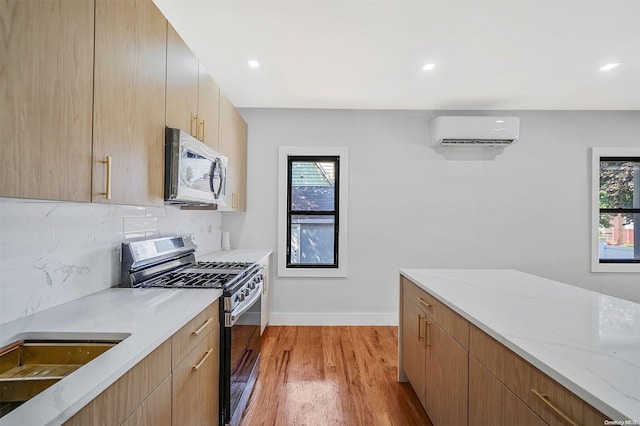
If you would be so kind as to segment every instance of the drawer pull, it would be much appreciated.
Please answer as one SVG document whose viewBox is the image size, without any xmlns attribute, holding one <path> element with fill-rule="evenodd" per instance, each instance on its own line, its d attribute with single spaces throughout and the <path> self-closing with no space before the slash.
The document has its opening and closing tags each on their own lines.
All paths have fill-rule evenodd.
<svg viewBox="0 0 640 426">
<path fill-rule="evenodd" d="M 199 363 L 198 363 L 191 368 L 196 371 L 197 371 L 207 359 L 211 354 L 213 351 L 213 349 L 209 349 L 202 358 Z"/>
<path fill-rule="evenodd" d="M 431 345 L 429 329 L 431 325 L 425 318 L 425 348 L 430 347 Z"/>
<path fill-rule="evenodd" d="M 419 302 L 425 306 L 426 308 L 430 308 L 432 305 L 424 301 L 422 298 L 419 297 L 417 298 Z"/>
<path fill-rule="evenodd" d="M 422 315 L 418 314 L 418 341 L 422 341 L 424 337 L 421 334 L 421 326 L 423 318 Z"/>
<path fill-rule="evenodd" d="M 211 317 L 199 328 L 191 333 L 193 334 L 191 335 L 195 336 L 199 335 L 213 320 L 213 317 Z"/>
<path fill-rule="evenodd" d="M 550 401 L 548 395 L 540 393 L 535 389 L 531 389 L 531 393 L 532 392 L 544 403 L 550 408 L 558 415 L 569 424 L 573 426 L 578 426 L 578 424 L 570 418 L 562 411 Z"/>
</svg>

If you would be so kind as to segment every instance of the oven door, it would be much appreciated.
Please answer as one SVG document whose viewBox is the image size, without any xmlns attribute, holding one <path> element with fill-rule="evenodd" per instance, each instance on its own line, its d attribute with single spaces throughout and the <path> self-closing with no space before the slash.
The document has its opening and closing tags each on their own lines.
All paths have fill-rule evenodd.
<svg viewBox="0 0 640 426">
<path fill-rule="evenodd" d="M 226 185 L 227 179 L 226 175 L 228 159 L 182 130 L 167 128 L 165 144 L 165 202 L 170 203 L 189 203 L 226 205 Z"/>
<path fill-rule="evenodd" d="M 231 325 L 224 328 L 224 348 L 223 366 L 221 375 L 222 383 L 221 393 L 224 399 L 221 405 L 223 412 L 223 424 L 238 425 L 256 379 L 260 352 L 261 297 L 261 291 L 256 291 L 257 297 L 253 298 L 252 303 L 237 312 L 232 312 L 229 317 Z"/>
</svg>

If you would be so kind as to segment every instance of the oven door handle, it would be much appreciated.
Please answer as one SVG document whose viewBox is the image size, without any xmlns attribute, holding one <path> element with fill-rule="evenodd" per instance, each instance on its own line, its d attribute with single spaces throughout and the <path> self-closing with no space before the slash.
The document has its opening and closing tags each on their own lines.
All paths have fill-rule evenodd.
<svg viewBox="0 0 640 426">
<path fill-rule="evenodd" d="M 242 305 L 232 311 L 229 315 L 229 321 L 226 321 L 225 327 L 232 327 L 237 321 L 239 317 L 247 311 L 250 307 L 254 305 L 255 301 L 260 298 L 262 289 L 263 282 L 259 281 L 254 290 L 253 295 L 250 299 L 246 300 Z"/>
</svg>

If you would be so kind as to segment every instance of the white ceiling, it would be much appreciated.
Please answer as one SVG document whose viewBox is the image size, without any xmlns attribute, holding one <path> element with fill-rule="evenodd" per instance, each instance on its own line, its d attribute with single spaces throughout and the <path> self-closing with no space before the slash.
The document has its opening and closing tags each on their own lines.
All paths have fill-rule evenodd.
<svg viewBox="0 0 640 426">
<path fill-rule="evenodd" d="M 379 109 L 453 109 L 640 110 L 640 0 L 443 0 L 350 0 L 154 0 L 237 107 L 261 107 Z M 609 72 L 599 71 L 599 67 L 612 62 L 622 62 L 621 66 Z M 250 59 L 259 60 L 260 69 L 251 69 L 246 62 Z M 432 72 L 421 71 L 424 63 L 436 63 Z"/>
</svg>

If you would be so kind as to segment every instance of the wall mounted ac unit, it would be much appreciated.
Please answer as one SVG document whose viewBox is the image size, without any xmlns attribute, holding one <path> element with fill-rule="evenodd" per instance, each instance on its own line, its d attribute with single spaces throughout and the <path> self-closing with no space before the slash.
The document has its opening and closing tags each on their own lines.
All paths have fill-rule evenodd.
<svg viewBox="0 0 640 426">
<path fill-rule="evenodd" d="M 432 146 L 436 148 L 459 147 L 486 147 L 503 148 L 512 144 L 519 138 L 519 117 L 488 117 L 466 116 L 438 116 L 431 121 Z"/>
</svg>

